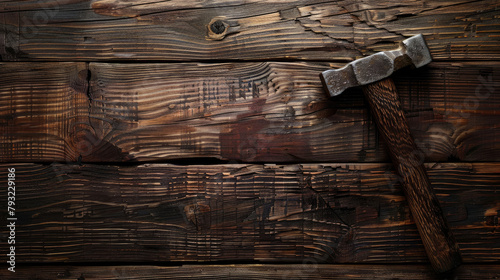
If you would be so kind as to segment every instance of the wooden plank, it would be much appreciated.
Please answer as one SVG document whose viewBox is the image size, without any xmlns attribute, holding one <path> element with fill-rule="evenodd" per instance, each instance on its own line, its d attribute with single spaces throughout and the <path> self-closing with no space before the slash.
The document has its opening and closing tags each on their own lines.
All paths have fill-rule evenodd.
<svg viewBox="0 0 500 280">
<path fill-rule="evenodd" d="M 432 272 L 430 266 L 418 265 L 322 265 L 315 264 L 285 265 L 268 264 L 264 265 L 257 264 L 251 265 L 241 264 L 237 265 L 193 265 L 171 266 L 56 266 L 21 266 L 15 274 L 0 269 L 0 278 L 7 280 L 23 280 L 28 279 L 47 280 L 58 279 L 62 280 L 121 279 L 135 279 L 139 280 L 154 279 L 210 279 L 214 280 L 225 279 L 277 279 L 283 280 L 288 279 L 337 279 L 341 280 L 350 279 L 396 279 L 419 280 L 438 280 L 444 278 Z M 476 280 L 498 279 L 500 272 L 497 265 L 482 265 L 464 265 L 459 268 L 451 279 Z"/>
<path fill-rule="evenodd" d="M 432 2 L 422 1 L 358 1 L 291 0 L 273 1 L 257 0 L 179 1 L 155 1 L 135 0 L 126 2 L 114 0 L 54 0 L 32 1 L 4 1 L 0 11 L 0 31 L 5 43 L 0 47 L 0 54 L 5 61 L 23 60 L 78 61 L 115 60 L 166 60 L 170 61 L 294 59 L 315 60 L 348 60 L 384 49 L 392 48 L 404 38 L 421 33 L 425 35 L 435 60 L 491 60 L 500 58 L 498 1 L 465 1 L 461 0 Z"/>
<path fill-rule="evenodd" d="M 391 263 L 426 262 L 427 258 L 396 178 L 390 171 L 390 165 L 382 164 L 349 164 L 256 165 L 195 165 L 181 166 L 165 164 L 154 164 L 127 166 L 50 164 L 9 164 L 0 166 L 0 178 L 7 178 L 7 168 L 15 168 L 16 196 L 15 258 L 19 263 L 46 262 L 117 262 L 223 261 L 240 262 L 244 261 L 326 263 Z M 498 230 L 500 171 L 500 163 L 438 163 L 427 165 L 430 178 L 452 230 L 459 243 L 465 262 L 485 262 L 498 261 L 500 257 L 500 234 Z M 0 203 L 7 206 L 7 192 L 0 192 Z M 0 242 L 0 252 L 7 252 L 9 248 L 7 242 Z M 6 221 L 7 212 L 1 211 L 0 220 Z"/>
<path fill-rule="evenodd" d="M 379 139 L 361 92 L 353 90 L 334 99 L 327 99 L 318 76 L 320 72 L 338 64 L 265 62 L 259 63 L 196 64 L 192 63 L 152 64 L 121 64 L 91 63 L 87 69 L 84 63 L 4 63 L 0 69 L 0 92 L 1 120 L 0 162 L 44 162 L 59 161 L 74 162 L 80 159 L 86 162 L 158 161 L 191 158 L 212 158 L 233 161 L 260 162 L 376 162 L 388 160 L 383 143 Z M 500 98 L 499 91 L 500 69 L 496 63 L 478 62 L 448 63 L 434 63 L 422 69 L 398 72 L 395 78 L 412 133 L 425 161 L 497 161 L 500 157 L 500 114 Z"/>
</svg>

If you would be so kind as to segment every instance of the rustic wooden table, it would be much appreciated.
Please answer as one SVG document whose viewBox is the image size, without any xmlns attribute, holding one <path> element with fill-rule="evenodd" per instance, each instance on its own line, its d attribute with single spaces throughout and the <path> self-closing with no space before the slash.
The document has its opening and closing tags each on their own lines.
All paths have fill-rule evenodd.
<svg viewBox="0 0 500 280">
<path fill-rule="evenodd" d="M 440 279 L 432 271 L 385 148 L 379 138 L 360 90 L 334 99 L 327 98 L 318 74 L 374 52 L 395 48 L 400 41 L 418 33 L 424 34 L 435 61 L 419 70 L 397 72 L 394 77 L 412 131 L 447 219 L 460 246 L 465 264 L 456 272 L 459 279 L 496 279 L 500 278 L 500 32 L 499 1 L 309 1 L 219 0 L 211 1 L 85 0 L 1 1 L 0 8 L 0 179 L 5 190 L 0 193 L 0 219 L 7 225 L 15 220 L 15 230 L 3 226 L 0 242 L 0 279 L 160 279 L 182 277 L 186 279 Z M 15 176 L 15 194 L 8 193 L 8 176 Z M 14 250 L 15 272 L 8 271 Z"/>
</svg>

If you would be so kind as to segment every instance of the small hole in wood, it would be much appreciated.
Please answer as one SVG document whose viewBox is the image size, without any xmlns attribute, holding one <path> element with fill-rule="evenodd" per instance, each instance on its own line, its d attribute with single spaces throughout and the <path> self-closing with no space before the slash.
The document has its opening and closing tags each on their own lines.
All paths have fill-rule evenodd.
<svg viewBox="0 0 500 280">
<path fill-rule="evenodd" d="M 216 34 L 221 34 L 225 31 L 226 27 L 224 23 L 220 20 L 216 20 L 218 21 L 213 22 L 210 27 L 211 31 L 215 33 Z"/>
</svg>

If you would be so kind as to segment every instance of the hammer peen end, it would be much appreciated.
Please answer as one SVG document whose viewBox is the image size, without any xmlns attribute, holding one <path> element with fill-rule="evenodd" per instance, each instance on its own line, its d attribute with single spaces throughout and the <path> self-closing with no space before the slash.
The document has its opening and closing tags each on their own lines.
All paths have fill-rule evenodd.
<svg viewBox="0 0 500 280">
<path fill-rule="evenodd" d="M 332 97 L 338 95 L 348 88 L 357 86 L 364 85 L 378 81 L 390 76 L 395 71 L 401 68 L 412 65 L 417 68 L 426 65 L 432 61 L 431 54 L 423 37 L 420 33 L 403 41 L 398 49 L 390 51 L 379 52 L 364 58 L 356 60 L 339 69 L 333 69 L 325 71 L 320 75 L 323 84 Z"/>
</svg>

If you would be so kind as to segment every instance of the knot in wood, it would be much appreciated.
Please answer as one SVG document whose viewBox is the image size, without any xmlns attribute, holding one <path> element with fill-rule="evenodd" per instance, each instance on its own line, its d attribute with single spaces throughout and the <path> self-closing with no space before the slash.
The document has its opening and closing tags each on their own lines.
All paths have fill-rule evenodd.
<svg viewBox="0 0 500 280">
<path fill-rule="evenodd" d="M 219 18 L 216 17 L 211 20 L 207 27 L 208 31 L 208 34 L 207 39 L 212 40 L 223 40 L 228 30 L 229 24 L 224 21 L 223 19 Z"/>
<path fill-rule="evenodd" d="M 217 20 L 211 24 L 210 27 L 211 31 L 215 33 L 216 34 L 222 34 L 225 30 L 226 28 L 224 24 L 221 20 Z"/>
</svg>

